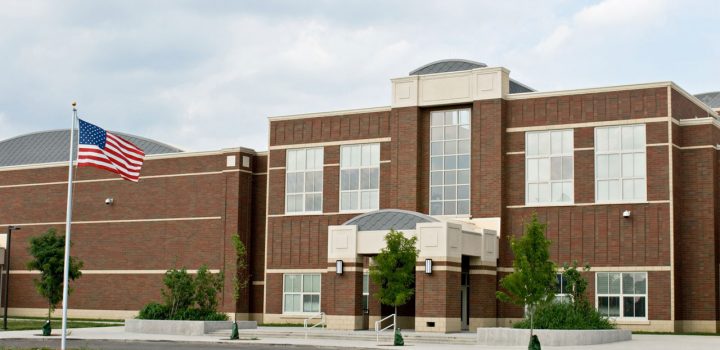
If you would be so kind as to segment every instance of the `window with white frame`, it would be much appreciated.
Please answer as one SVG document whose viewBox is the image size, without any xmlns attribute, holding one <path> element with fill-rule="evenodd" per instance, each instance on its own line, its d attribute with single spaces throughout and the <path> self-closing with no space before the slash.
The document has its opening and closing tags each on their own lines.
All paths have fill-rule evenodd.
<svg viewBox="0 0 720 350">
<path fill-rule="evenodd" d="M 374 210 L 379 208 L 379 176 L 380 154 L 380 143 L 373 143 L 371 144 L 347 145 L 341 146 L 340 173 L 340 211 Z"/>
<path fill-rule="evenodd" d="M 596 304 L 599 312 L 603 315 L 608 317 L 623 318 L 647 318 L 647 272 L 598 272 L 596 275 Z"/>
<path fill-rule="evenodd" d="M 315 148 L 289 149 L 286 154 L 286 213 L 322 212 L 323 174 L 323 147 Z"/>
<path fill-rule="evenodd" d="M 567 281 L 565 277 L 562 273 L 557 273 L 556 276 L 557 282 L 555 286 L 555 301 L 562 303 L 567 303 L 572 301 L 572 297 L 567 288 Z"/>
<path fill-rule="evenodd" d="M 526 160 L 526 204 L 569 203 L 573 202 L 573 154 L 574 150 L 573 135 L 573 129 L 566 130 L 531 132 L 526 132 L 526 146 L 525 150 Z"/>
<path fill-rule="evenodd" d="M 362 308 L 364 313 L 368 313 L 369 311 L 369 274 L 364 272 L 363 276 L 363 280 L 362 301 Z"/>
<path fill-rule="evenodd" d="M 283 313 L 316 313 L 320 311 L 320 274 L 284 274 L 283 301 Z"/>
<path fill-rule="evenodd" d="M 596 202 L 633 201 L 646 201 L 646 137 L 644 124 L 606 127 L 599 127 L 595 129 L 595 163 L 596 185 Z"/>
<path fill-rule="evenodd" d="M 470 211 L 470 142 L 471 138 L 470 117 L 470 109 L 451 110 L 431 112 L 430 146 L 430 215 L 468 215 Z"/>
</svg>

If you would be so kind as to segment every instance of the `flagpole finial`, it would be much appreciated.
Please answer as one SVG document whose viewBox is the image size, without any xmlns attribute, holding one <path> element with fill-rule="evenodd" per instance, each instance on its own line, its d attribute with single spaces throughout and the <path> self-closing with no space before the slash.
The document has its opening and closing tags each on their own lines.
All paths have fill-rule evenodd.
<svg viewBox="0 0 720 350">
<path fill-rule="evenodd" d="M 77 109 L 76 110 L 77 103 L 78 102 L 74 101 L 72 103 L 73 110 L 76 111 Z"/>
</svg>

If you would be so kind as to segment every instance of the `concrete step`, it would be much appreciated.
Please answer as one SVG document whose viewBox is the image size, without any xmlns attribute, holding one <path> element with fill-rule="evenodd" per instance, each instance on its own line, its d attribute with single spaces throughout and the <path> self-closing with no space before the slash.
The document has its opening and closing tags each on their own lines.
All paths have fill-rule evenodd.
<svg viewBox="0 0 720 350">
<path fill-rule="evenodd" d="M 448 344 L 476 344 L 476 335 L 473 333 L 454 333 L 448 334 L 426 333 L 403 332 L 403 336 L 406 342 L 415 343 Z M 314 339 L 350 340 L 365 341 L 376 341 L 376 334 L 372 331 L 357 331 L 353 332 L 329 330 L 319 330 L 315 329 L 307 332 L 307 339 Z M 283 329 L 266 329 L 248 330 L 239 330 L 240 337 L 273 338 L 289 338 L 302 339 L 306 337 L 305 331 L 299 329 L 293 330 Z M 381 342 L 391 342 L 393 339 L 393 333 L 386 331 L 381 334 L 380 339 Z M 230 334 L 230 330 L 224 330 L 208 334 L 222 338 L 229 338 Z"/>
</svg>

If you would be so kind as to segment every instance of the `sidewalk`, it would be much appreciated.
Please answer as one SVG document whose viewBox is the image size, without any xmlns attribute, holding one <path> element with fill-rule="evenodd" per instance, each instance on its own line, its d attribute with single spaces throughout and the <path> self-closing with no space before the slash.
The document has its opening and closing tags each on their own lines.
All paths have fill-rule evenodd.
<svg viewBox="0 0 720 350">
<path fill-rule="evenodd" d="M 142 341 L 193 342 L 226 343 L 239 345 L 243 343 L 284 345 L 308 345 L 320 347 L 326 346 L 356 348 L 363 348 L 386 349 L 391 346 L 390 337 L 386 337 L 378 344 L 374 341 L 358 340 L 318 339 L 311 336 L 307 339 L 299 338 L 288 338 L 259 336 L 258 340 L 248 340 L 232 341 L 223 335 L 185 336 L 126 333 L 123 327 L 101 327 L 97 328 L 86 328 L 72 329 L 69 339 L 97 340 Z M 720 349 L 720 336 L 655 335 L 633 335 L 633 341 L 581 347 L 584 350 L 618 350 L 622 349 L 653 350 L 671 350 L 681 349 L 704 350 L 713 350 Z M 511 347 L 495 347 L 476 345 L 464 345 L 415 343 L 408 339 L 405 344 L 411 349 L 426 350 L 436 350 L 440 347 L 447 349 L 467 350 L 472 349 L 490 349 L 513 350 L 527 349 L 527 346 Z M 5 339 L 38 339 L 39 330 L 31 331 L 16 331 L 0 332 L 0 340 Z M 556 349 L 569 350 L 569 347 L 549 347 L 542 347 L 549 350 Z M 266 328 L 262 328 L 257 332 L 262 332 Z M 52 334 L 58 334 L 57 329 Z"/>
</svg>

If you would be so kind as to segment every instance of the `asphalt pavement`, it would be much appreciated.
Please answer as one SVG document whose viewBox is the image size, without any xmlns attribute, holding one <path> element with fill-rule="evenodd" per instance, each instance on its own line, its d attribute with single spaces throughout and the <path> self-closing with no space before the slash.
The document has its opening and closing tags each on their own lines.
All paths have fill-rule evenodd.
<svg viewBox="0 0 720 350">
<path fill-rule="evenodd" d="M 134 350 L 138 349 L 149 350 L 162 350 L 166 349 L 181 350 L 206 349 L 237 349 L 268 350 L 291 349 L 298 350 L 321 349 L 325 350 L 348 349 L 347 347 L 331 347 L 304 345 L 280 344 L 255 344 L 246 342 L 233 344 L 229 343 L 187 342 L 163 341 L 139 341 L 117 340 L 97 340 L 69 339 L 67 343 L 69 349 L 98 350 Z M 0 339 L 0 348 L 5 349 L 22 348 L 20 349 L 51 348 L 60 348 L 60 338 L 53 339 Z"/>
</svg>

